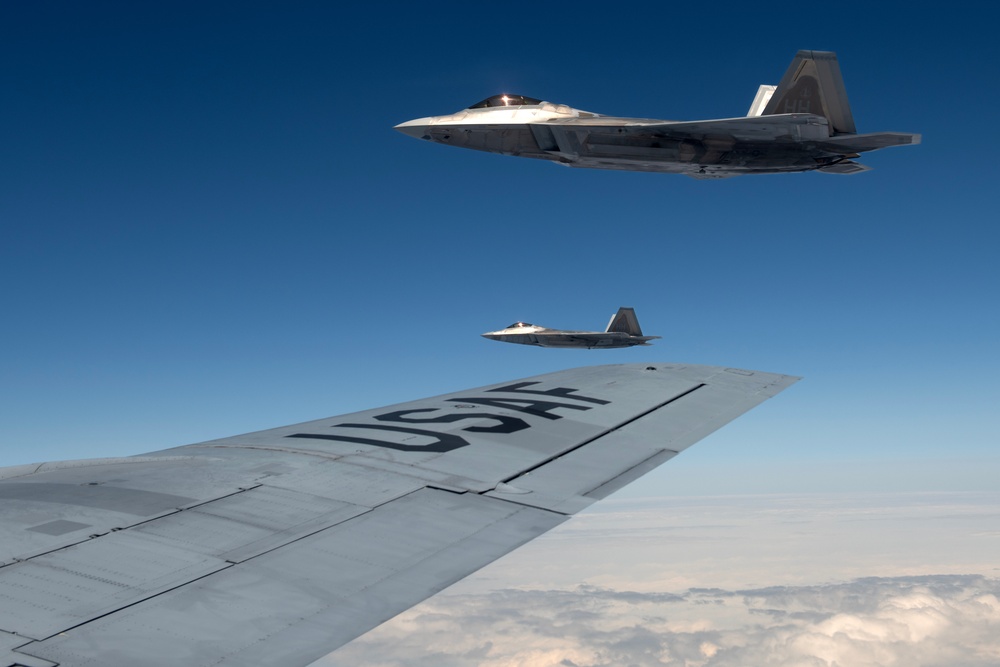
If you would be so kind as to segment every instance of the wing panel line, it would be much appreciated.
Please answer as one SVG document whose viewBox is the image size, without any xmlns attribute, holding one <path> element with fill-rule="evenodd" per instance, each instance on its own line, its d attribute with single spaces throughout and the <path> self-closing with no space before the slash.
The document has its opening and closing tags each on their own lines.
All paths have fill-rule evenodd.
<svg viewBox="0 0 1000 667">
<path fill-rule="evenodd" d="M 506 484 L 517 478 L 529 473 L 589 444 L 634 422 L 708 385 L 703 382 L 659 404 L 624 421 L 617 425 L 581 442 L 575 446 L 550 457 L 503 480 L 502 483 Z"/>
</svg>

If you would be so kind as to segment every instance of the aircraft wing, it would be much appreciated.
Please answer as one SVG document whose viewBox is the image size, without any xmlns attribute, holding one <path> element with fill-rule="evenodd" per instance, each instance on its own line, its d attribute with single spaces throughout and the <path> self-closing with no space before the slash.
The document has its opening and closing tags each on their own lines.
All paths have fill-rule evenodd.
<svg viewBox="0 0 1000 667">
<path fill-rule="evenodd" d="M 568 119 L 535 124 L 549 129 L 559 137 L 568 133 L 582 140 L 597 137 L 635 136 L 671 138 L 679 139 L 730 136 L 744 141 L 771 140 L 779 136 L 788 136 L 804 139 L 826 139 L 829 135 L 825 118 L 811 114 L 799 113 L 764 116 L 740 117 L 693 121 L 670 121 L 650 119 L 611 118 L 603 116 Z"/>
<path fill-rule="evenodd" d="M 706 366 L 655 364 L 585 367 L 393 406 L 132 457 L 39 464 L 0 469 L 0 666 L 175 665 L 305 665 L 543 533 L 665 461 L 719 427 L 797 381 L 790 376 Z"/>
</svg>

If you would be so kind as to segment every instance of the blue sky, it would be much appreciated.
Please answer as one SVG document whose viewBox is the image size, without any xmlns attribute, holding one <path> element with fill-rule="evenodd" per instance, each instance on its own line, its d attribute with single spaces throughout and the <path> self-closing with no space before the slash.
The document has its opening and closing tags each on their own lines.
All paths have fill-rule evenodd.
<svg viewBox="0 0 1000 667">
<path fill-rule="evenodd" d="M 727 365 L 800 375 L 807 379 L 671 463 L 642 493 L 886 489 L 921 490 L 991 489 L 999 472 L 996 373 L 1000 370 L 995 165 L 998 60 L 987 18 L 963 5 L 930 11 L 904 3 L 847 3 L 836 17 L 829 6 L 718 4 L 712 6 L 526 6 L 515 10 L 391 5 L 342 9 L 327 3 L 172 3 L 168 5 L 100 2 L 7 4 L 0 22 L 4 142 L 0 164 L 0 272 L 4 318 L 0 359 L 0 449 L 5 463 L 132 454 L 585 364 L 665 360 Z M 520 93 L 608 114 L 681 119 L 742 116 L 760 83 L 776 83 L 799 48 L 837 51 L 859 131 L 922 132 L 923 144 L 863 156 L 874 171 L 850 177 L 804 174 L 699 182 L 678 176 L 581 170 L 421 143 L 391 130 L 398 121 L 460 109 L 498 91 Z M 635 306 L 646 332 L 663 336 L 652 348 L 611 351 L 559 351 L 500 345 L 477 335 L 519 318 L 556 327 L 600 328 L 619 305 Z"/>
<path fill-rule="evenodd" d="M 5 3 L 0 10 L 0 308 L 0 465 L 140 453 L 587 364 L 662 361 L 725 365 L 802 375 L 804 380 L 560 529 L 327 659 L 324 664 L 517 664 L 676 664 L 830 664 L 995 665 L 1000 614 L 996 566 L 1000 337 L 996 146 L 1000 146 L 995 21 L 974 3 L 758 3 L 534 4 L 134 3 Z M 678 176 L 581 170 L 417 142 L 392 130 L 399 121 L 456 111 L 497 92 L 524 94 L 600 113 L 682 120 L 744 115 L 760 83 L 777 83 L 798 49 L 836 50 L 859 131 L 921 132 L 923 144 L 864 155 L 873 171 L 849 177 L 805 173 L 699 182 Z M 489 342 L 478 335 L 520 319 L 557 327 L 600 328 L 620 305 L 635 306 L 645 332 L 664 337 L 651 348 L 601 351 L 544 350 Z M 558 573 L 562 579 L 525 581 L 525 573 Z"/>
</svg>

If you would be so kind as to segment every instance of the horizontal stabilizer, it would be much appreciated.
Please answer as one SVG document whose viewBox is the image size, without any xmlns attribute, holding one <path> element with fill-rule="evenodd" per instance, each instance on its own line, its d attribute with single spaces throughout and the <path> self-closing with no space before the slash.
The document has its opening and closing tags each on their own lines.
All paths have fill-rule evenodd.
<svg viewBox="0 0 1000 667">
<path fill-rule="evenodd" d="M 839 152 L 849 152 L 858 153 L 896 146 L 916 144 L 921 143 L 921 134 L 916 134 L 893 132 L 876 133 L 835 136 L 821 142 L 821 146 Z"/>
</svg>

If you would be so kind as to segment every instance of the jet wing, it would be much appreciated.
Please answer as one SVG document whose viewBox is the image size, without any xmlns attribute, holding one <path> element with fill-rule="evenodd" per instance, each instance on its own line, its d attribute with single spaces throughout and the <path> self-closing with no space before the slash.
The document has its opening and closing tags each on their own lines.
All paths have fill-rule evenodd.
<svg viewBox="0 0 1000 667">
<path fill-rule="evenodd" d="M 790 376 L 706 366 L 655 364 L 583 368 L 134 457 L 38 464 L 0 470 L 0 666 L 155 665 L 305 665 L 565 521 L 568 517 L 633 480 L 797 380 Z"/>
<path fill-rule="evenodd" d="M 828 123 L 825 118 L 812 114 L 797 113 L 764 116 L 740 117 L 694 121 L 670 121 L 650 119 L 635 119 L 600 116 L 557 120 L 532 124 L 528 127 L 546 127 L 556 134 L 557 142 L 561 135 L 573 134 L 580 140 L 603 136 L 613 137 L 634 136 L 672 138 L 677 139 L 715 137 L 725 136 L 744 141 L 772 140 L 784 136 L 799 139 L 825 139 L 829 137 Z"/>
</svg>

